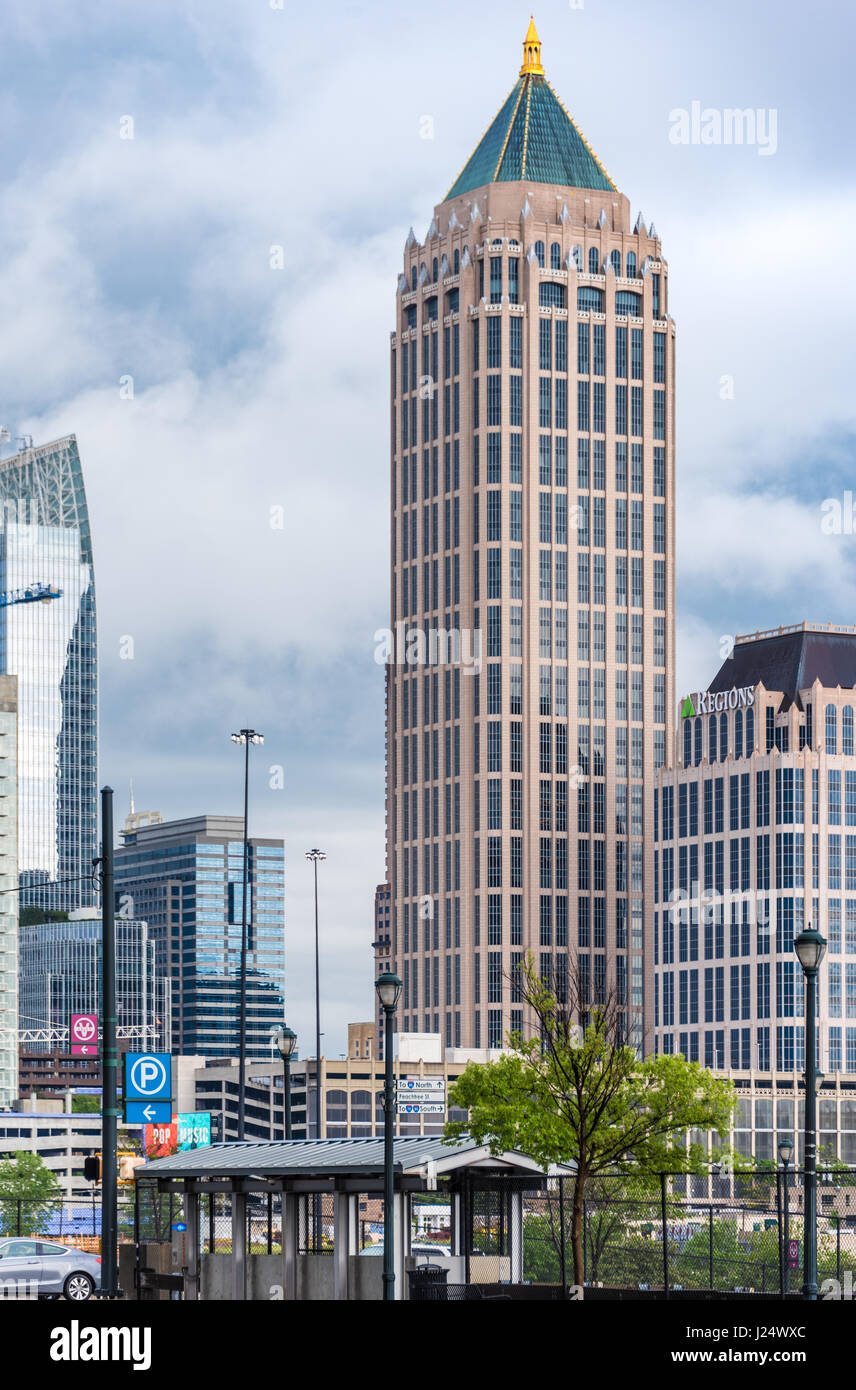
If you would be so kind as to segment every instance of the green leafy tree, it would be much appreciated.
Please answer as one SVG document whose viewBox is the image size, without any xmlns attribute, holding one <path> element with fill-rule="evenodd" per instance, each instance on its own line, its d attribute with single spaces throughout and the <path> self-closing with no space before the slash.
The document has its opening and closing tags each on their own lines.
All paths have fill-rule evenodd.
<svg viewBox="0 0 856 1390">
<path fill-rule="evenodd" d="M 677 1055 L 641 1058 L 626 1043 L 626 1010 L 614 990 L 604 990 L 593 1004 L 578 968 L 570 971 L 565 997 L 561 1001 L 535 971 L 531 952 L 520 966 L 515 984 L 538 1023 L 538 1036 L 527 1040 L 517 1033 L 508 1039 L 510 1052 L 487 1064 L 470 1063 L 450 1093 L 449 1104 L 469 1111 L 468 1121 L 447 1123 L 444 1133 L 451 1142 L 467 1133 L 480 1143 L 488 1143 L 494 1153 L 517 1148 L 545 1166 L 555 1162 L 575 1165 L 570 1227 L 575 1284 L 584 1285 L 583 1205 L 589 1183 L 601 1173 L 628 1171 L 647 1173 L 698 1170 L 707 1159 L 699 1145 L 685 1143 L 687 1129 L 714 1129 L 727 1134 L 737 1098 L 730 1082 Z"/>
<path fill-rule="evenodd" d="M 21 1151 L 12 1158 L 0 1162 L 0 1230 L 4 1234 L 17 1233 L 19 1209 L 22 1233 L 36 1232 L 56 1209 L 62 1191 L 57 1177 L 44 1163 L 40 1155 Z"/>
</svg>

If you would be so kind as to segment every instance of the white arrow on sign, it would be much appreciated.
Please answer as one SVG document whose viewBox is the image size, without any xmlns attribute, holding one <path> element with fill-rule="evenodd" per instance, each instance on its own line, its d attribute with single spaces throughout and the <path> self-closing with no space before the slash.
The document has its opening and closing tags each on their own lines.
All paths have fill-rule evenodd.
<svg viewBox="0 0 856 1390">
<path fill-rule="evenodd" d="M 146 1120 L 151 1122 L 154 1117 L 156 1112 L 152 1105 L 148 1105 L 142 1112 Z"/>
<path fill-rule="evenodd" d="M 82 1055 L 88 1055 L 89 1049 L 87 1046 L 82 1046 L 80 1050 Z"/>
</svg>

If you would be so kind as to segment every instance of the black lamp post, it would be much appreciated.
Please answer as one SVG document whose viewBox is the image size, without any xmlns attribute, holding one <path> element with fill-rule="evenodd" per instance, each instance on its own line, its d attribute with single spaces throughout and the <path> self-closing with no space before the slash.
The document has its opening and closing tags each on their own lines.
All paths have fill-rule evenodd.
<svg viewBox="0 0 856 1390">
<path fill-rule="evenodd" d="M 285 1024 L 276 1030 L 274 1040 L 283 1060 L 284 1072 L 283 1107 L 284 1129 L 284 1136 L 286 1140 L 292 1140 L 290 1064 L 297 1042 L 297 1034 Z"/>
<path fill-rule="evenodd" d="M 808 1300 L 816 1300 L 818 1295 L 817 1275 L 816 1144 L 816 1098 L 817 1076 L 816 1054 L 817 988 L 819 968 L 825 954 L 827 943 L 818 931 L 810 927 L 795 937 L 794 948 L 805 976 L 806 986 L 805 1077 L 805 1134 L 804 1213 L 805 1243 L 803 1267 L 803 1297 Z"/>
<path fill-rule="evenodd" d="M 316 847 L 305 853 L 305 859 L 313 864 L 314 876 L 315 963 L 316 1040 L 316 1076 L 315 1081 L 316 1103 L 316 1138 L 322 1138 L 321 1103 L 321 1067 L 320 992 L 318 889 L 318 864 L 326 860 L 326 853 Z M 307 1095 L 307 1122 L 309 1116 L 308 1097 Z M 307 1123 L 307 1138 L 309 1136 Z"/>
<path fill-rule="evenodd" d="M 393 1152 L 395 1104 L 393 1058 L 393 1017 L 403 988 L 402 981 L 393 973 L 386 971 L 376 979 L 375 986 L 384 1014 L 384 1050 L 385 1072 L 384 1097 L 384 1238 L 383 1261 L 383 1301 L 393 1301 L 395 1296 L 394 1249 L 394 1156 Z"/>
<path fill-rule="evenodd" d="M 262 744 L 264 740 L 263 734 L 251 729 L 242 729 L 237 733 L 232 733 L 231 738 L 234 743 L 245 746 L 244 808 L 241 945 L 240 960 L 239 1051 L 238 1141 L 243 1141 L 245 1137 L 246 1039 L 247 987 L 247 905 L 249 870 L 248 814 L 249 749 L 251 744 Z"/>
<path fill-rule="evenodd" d="M 790 1136 L 782 1136 L 778 1142 L 778 1154 L 783 1170 L 783 1244 L 784 1256 L 782 1264 L 782 1286 L 784 1295 L 788 1294 L 790 1290 L 789 1244 L 790 1236 L 789 1213 L 789 1164 L 793 1154 L 794 1144 Z"/>
</svg>

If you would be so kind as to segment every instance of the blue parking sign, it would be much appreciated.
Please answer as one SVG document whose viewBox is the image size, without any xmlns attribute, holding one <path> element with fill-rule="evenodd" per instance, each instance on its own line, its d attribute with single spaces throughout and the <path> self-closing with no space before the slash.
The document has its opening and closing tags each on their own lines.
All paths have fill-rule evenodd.
<svg viewBox="0 0 856 1390">
<path fill-rule="evenodd" d="M 171 1055 L 167 1053 L 125 1053 L 124 1088 L 124 1100 L 165 1100 L 171 1098 Z"/>
</svg>

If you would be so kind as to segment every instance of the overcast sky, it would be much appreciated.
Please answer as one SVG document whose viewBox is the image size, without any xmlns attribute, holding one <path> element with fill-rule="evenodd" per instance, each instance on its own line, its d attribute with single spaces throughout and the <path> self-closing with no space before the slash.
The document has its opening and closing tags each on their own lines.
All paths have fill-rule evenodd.
<svg viewBox="0 0 856 1390">
<path fill-rule="evenodd" d="M 529 8 L 499 0 L 487 7 L 436 0 L 431 9 L 343 0 L 321 7 L 281 0 L 5 0 L 0 158 L 0 422 L 40 443 L 75 431 L 83 462 L 95 547 L 101 670 L 101 780 L 117 788 L 120 820 L 133 776 L 137 805 L 168 817 L 241 811 L 241 761 L 228 732 L 246 722 L 265 732 L 265 747 L 254 752 L 251 831 L 286 836 L 288 1017 L 308 1052 L 313 1034 L 311 872 L 302 852 L 321 845 L 323 1027 L 329 1056 L 345 1050 L 347 1021 L 372 1017 L 372 892 L 384 875 L 383 690 L 372 635 L 388 618 L 388 337 L 407 227 L 423 239 L 433 212 L 516 79 Z M 856 622 L 856 537 L 821 532 L 821 504 L 856 485 L 854 456 L 852 55 L 855 23 L 842 2 L 650 0 L 547 0 L 536 11 L 547 75 L 614 179 L 663 239 L 678 330 L 678 520 L 679 690 L 705 687 L 718 667 L 721 636 L 799 619 Z M 697 109 L 762 111 L 763 145 L 675 144 L 678 115 Z"/>
</svg>

